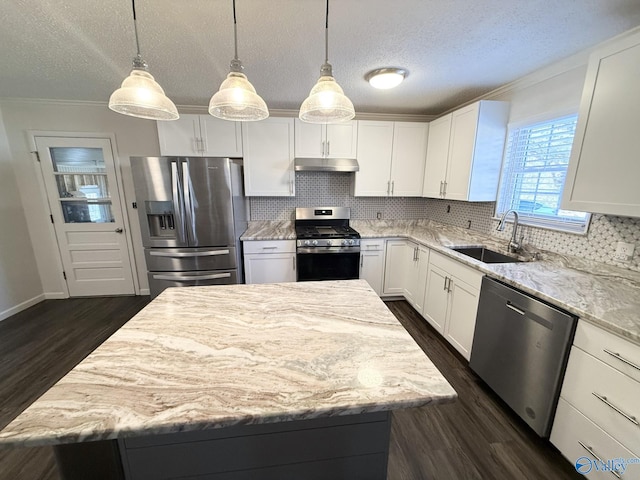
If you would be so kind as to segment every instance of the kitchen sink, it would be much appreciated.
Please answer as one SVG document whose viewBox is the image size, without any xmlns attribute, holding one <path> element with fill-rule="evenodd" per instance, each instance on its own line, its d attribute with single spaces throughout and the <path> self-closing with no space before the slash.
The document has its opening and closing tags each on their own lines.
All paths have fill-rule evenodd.
<svg viewBox="0 0 640 480">
<path fill-rule="evenodd" d="M 495 263 L 515 263 L 524 261 L 515 257 L 491 250 L 484 247 L 449 247 L 453 250 L 473 258 L 482 262 L 490 264 Z"/>
</svg>

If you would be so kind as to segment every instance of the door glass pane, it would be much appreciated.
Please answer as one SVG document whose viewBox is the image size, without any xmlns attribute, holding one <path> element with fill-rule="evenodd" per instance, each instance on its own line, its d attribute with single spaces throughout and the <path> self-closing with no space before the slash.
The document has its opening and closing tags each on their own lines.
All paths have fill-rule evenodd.
<svg viewBox="0 0 640 480">
<path fill-rule="evenodd" d="M 64 219 L 66 223 L 109 223 L 115 221 L 112 212 L 108 182 L 102 148 L 70 147 L 50 147 L 50 153 L 57 187 Z"/>
<path fill-rule="evenodd" d="M 61 203 L 64 219 L 66 223 L 109 223 L 115 221 L 112 212 L 111 202 L 107 201 L 94 201 L 86 200 L 84 201 L 62 201 Z"/>
<path fill-rule="evenodd" d="M 110 197 L 102 149 L 98 148 L 66 147 L 51 147 L 50 151 L 55 177 L 60 198 L 81 198 L 104 199 Z"/>
</svg>

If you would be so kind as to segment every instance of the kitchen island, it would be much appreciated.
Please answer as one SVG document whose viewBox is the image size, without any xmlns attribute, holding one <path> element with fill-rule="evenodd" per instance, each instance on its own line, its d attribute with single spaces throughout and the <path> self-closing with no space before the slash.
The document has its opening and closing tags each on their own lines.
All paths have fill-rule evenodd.
<svg viewBox="0 0 640 480">
<path fill-rule="evenodd" d="M 26 446 L 54 444 L 64 478 L 203 478 L 228 479 L 263 478 L 385 478 L 391 411 L 455 400 L 457 394 L 364 280 L 178 288 L 167 289 L 5 428 L 0 434 L 0 445 Z"/>
</svg>

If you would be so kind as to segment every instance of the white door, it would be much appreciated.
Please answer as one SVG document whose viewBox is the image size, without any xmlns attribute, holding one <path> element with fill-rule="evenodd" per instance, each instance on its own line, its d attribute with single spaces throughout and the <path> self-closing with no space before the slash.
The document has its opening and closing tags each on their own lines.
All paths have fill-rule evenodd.
<svg viewBox="0 0 640 480">
<path fill-rule="evenodd" d="M 432 264 L 428 266 L 427 283 L 423 308 L 423 316 L 438 332 L 443 333 L 445 327 L 449 298 L 449 294 L 447 289 L 448 281 L 448 273 Z"/>
<path fill-rule="evenodd" d="M 452 116 L 449 153 L 449 159 L 447 167 L 445 194 L 445 198 L 456 200 L 467 200 L 469 195 L 469 185 L 475 149 L 477 129 L 479 114 L 479 103 L 477 103 L 454 112 Z"/>
<path fill-rule="evenodd" d="M 35 137 L 38 152 L 51 213 L 70 296 L 122 295 L 135 293 L 131 261 L 124 230 L 124 225 L 111 142 L 104 138 L 81 138 Z"/>
<path fill-rule="evenodd" d="M 456 278 L 450 281 L 451 286 L 449 287 L 451 291 L 448 318 L 444 332 L 445 338 L 469 361 L 472 346 L 479 299 L 479 291 Z"/>
<path fill-rule="evenodd" d="M 412 252 L 412 248 L 408 246 L 408 240 L 391 240 L 387 241 L 386 252 L 384 280 L 383 293 L 389 295 L 405 295 L 405 279 Z"/>
<path fill-rule="evenodd" d="M 283 253 L 281 254 L 245 254 L 244 258 L 245 274 L 245 280 L 247 284 L 279 283 L 284 282 L 296 282 L 296 260 L 295 253 Z"/>
<path fill-rule="evenodd" d="M 326 140 L 327 142 L 325 155 L 329 158 L 356 158 L 357 140 L 357 121 L 335 124 L 330 124 L 326 125 Z"/>
</svg>

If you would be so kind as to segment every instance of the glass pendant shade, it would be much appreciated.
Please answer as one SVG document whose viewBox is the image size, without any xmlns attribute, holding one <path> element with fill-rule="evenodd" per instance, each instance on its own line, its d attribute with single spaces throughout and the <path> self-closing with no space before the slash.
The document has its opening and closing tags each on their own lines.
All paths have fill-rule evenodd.
<svg viewBox="0 0 640 480">
<path fill-rule="evenodd" d="M 243 73 L 235 71 L 231 71 L 222 83 L 218 92 L 213 95 L 210 101 L 208 112 L 213 116 L 221 119 L 233 121 L 257 121 L 265 119 L 270 115 L 266 104 L 262 98 L 257 94 L 255 89 Z"/>
<path fill-rule="evenodd" d="M 154 120 L 175 120 L 179 118 L 179 114 L 175 105 L 165 94 L 162 88 L 146 70 L 139 68 L 134 68 L 128 77 L 122 82 L 121 87 L 112 94 L 109 101 L 109 108 L 118 113 L 136 117 Z"/>
<path fill-rule="evenodd" d="M 344 122 L 352 119 L 355 115 L 354 107 L 351 101 L 344 94 L 343 90 L 335 80 L 333 76 L 327 75 L 322 75 L 307 97 L 302 104 L 299 113 L 299 117 L 302 121 L 310 123 L 335 123 Z"/>
</svg>

